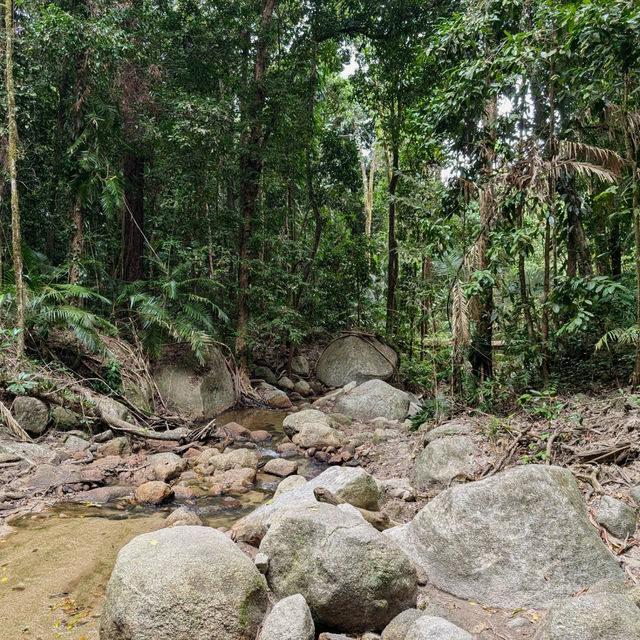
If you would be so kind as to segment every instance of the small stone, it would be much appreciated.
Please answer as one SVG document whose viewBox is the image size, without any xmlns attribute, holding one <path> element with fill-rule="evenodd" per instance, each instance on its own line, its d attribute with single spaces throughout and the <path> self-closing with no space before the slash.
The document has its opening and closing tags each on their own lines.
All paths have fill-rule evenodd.
<svg viewBox="0 0 640 640">
<path fill-rule="evenodd" d="M 298 462 L 281 458 L 274 458 L 266 463 L 263 470 L 267 473 L 281 477 L 285 477 L 294 474 L 298 468 Z"/>
<path fill-rule="evenodd" d="M 279 444 L 276 448 L 277 453 L 282 457 L 290 457 L 298 455 L 298 450 L 295 444 L 291 442 L 284 442 Z"/>
<path fill-rule="evenodd" d="M 64 442 L 64 448 L 74 453 L 86 451 L 90 447 L 90 443 L 86 440 L 71 434 Z"/>
<path fill-rule="evenodd" d="M 268 431 L 264 430 L 257 430 L 255 431 L 250 431 L 251 435 L 250 437 L 253 442 L 259 443 L 267 441 L 272 439 L 272 435 Z"/>
<path fill-rule="evenodd" d="M 640 484 L 633 486 L 629 491 L 629 496 L 639 507 L 640 505 Z"/>
<path fill-rule="evenodd" d="M 128 451 L 130 451 L 130 447 L 128 439 L 124 436 L 115 438 L 106 442 L 99 447 L 97 453 L 101 456 L 105 457 L 110 456 L 119 456 L 123 455 Z"/>
<path fill-rule="evenodd" d="M 151 481 L 143 484 L 138 487 L 135 492 L 136 501 L 140 503 L 156 505 L 160 504 L 169 499 L 173 496 L 173 489 L 167 484 L 160 481 Z"/>
<path fill-rule="evenodd" d="M 277 383 L 279 387 L 288 391 L 293 391 L 295 387 L 295 385 L 291 379 L 286 376 L 282 376 L 278 381 L 278 383 Z"/>
<path fill-rule="evenodd" d="M 376 428 L 374 431 L 373 440 L 374 444 L 379 444 L 377 443 L 383 442 L 387 440 L 387 433 L 386 429 L 382 428 Z"/>
<path fill-rule="evenodd" d="M 199 526 L 203 524 L 201 519 L 193 512 L 183 507 L 174 510 L 165 520 L 165 526 Z"/>
<path fill-rule="evenodd" d="M 180 500 L 191 500 L 195 498 L 196 494 L 195 490 L 191 487 L 183 485 L 178 484 L 173 487 L 175 499 Z"/>
<path fill-rule="evenodd" d="M 300 355 L 294 357 L 291 362 L 291 370 L 295 375 L 299 376 L 308 377 L 310 374 L 310 366 L 308 360 L 304 356 Z"/>
<path fill-rule="evenodd" d="M 165 482 L 175 478 L 187 468 L 187 461 L 175 454 L 169 452 L 155 454 L 150 456 L 148 462 L 154 478 Z"/>
<path fill-rule="evenodd" d="M 300 380 L 294 384 L 294 391 L 304 397 L 312 395 L 313 392 L 308 382 L 304 380 Z"/>
<path fill-rule="evenodd" d="M 238 423 L 232 421 L 220 427 L 220 432 L 223 437 L 229 437 L 237 441 L 246 441 L 251 439 L 251 431 Z"/>
<path fill-rule="evenodd" d="M 610 496 L 606 495 L 602 497 L 596 516 L 596 521 L 608 531 L 615 536 L 619 538 L 625 538 L 634 534 L 636 527 L 636 517 L 633 509 L 625 503 Z"/>
<path fill-rule="evenodd" d="M 258 569 L 262 574 L 266 574 L 268 570 L 269 564 L 269 559 L 267 555 L 263 553 L 258 552 L 254 559 L 254 563 Z"/>
<path fill-rule="evenodd" d="M 513 630 L 516 629 L 521 629 L 529 627 L 531 623 L 525 618 L 517 617 L 510 620 L 506 623 L 506 627 Z"/>
</svg>

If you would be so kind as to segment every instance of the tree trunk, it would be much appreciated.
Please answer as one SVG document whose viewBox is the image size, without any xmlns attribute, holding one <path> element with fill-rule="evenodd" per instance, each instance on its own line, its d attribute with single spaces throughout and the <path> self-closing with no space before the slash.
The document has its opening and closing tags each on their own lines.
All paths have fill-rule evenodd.
<svg viewBox="0 0 640 640">
<path fill-rule="evenodd" d="M 396 194 L 398 178 L 399 164 L 399 151 L 397 141 L 394 141 L 388 173 L 389 173 L 388 195 L 389 199 L 388 208 L 388 256 L 387 279 L 386 316 L 386 333 L 389 338 L 393 339 L 396 307 L 396 288 L 399 268 L 398 261 L 398 247 L 395 233 L 396 229 Z"/>
<path fill-rule="evenodd" d="M 17 338 L 17 354 L 20 359 L 24 355 L 25 305 L 25 295 L 23 279 L 23 266 L 21 242 L 21 227 L 17 173 L 18 143 L 18 135 L 15 104 L 15 93 L 13 73 L 13 40 L 14 36 L 13 17 L 13 0 L 5 0 L 5 58 L 6 62 L 5 73 L 8 127 L 8 162 L 11 193 L 11 212 L 13 257 L 15 278 L 17 318 L 16 327 L 19 331 Z"/>
<path fill-rule="evenodd" d="M 250 242 L 261 173 L 263 165 L 262 148 L 264 143 L 262 118 L 266 95 L 264 80 L 267 65 L 268 33 L 278 0 L 265 0 L 262 13 L 261 32 L 258 39 L 248 114 L 250 125 L 250 132 L 241 161 L 240 176 L 241 215 L 242 223 L 239 247 L 238 288 L 238 297 L 235 352 L 241 376 L 248 379 L 248 355 L 247 335 L 249 315 L 248 298 L 250 275 Z"/>
<path fill-rule="evenodd" d="M 536 344 L 536 335 L 530 299 L 528 293 L 526 278 L 525 263 L 525 256 L 523 252 L 519 250 L 518 261 L 518 269 L 520 293 L 522 308 L 526 323 L 529 342 L 532 346 Z M 518 210 L 518 218 L 517 222 L 519 231 L 523 229 L 524 194 L 521 194 L 517 204 Z"/>
<path fill-rule="evenodd" d="M 143 256 L 144 252 L 144 182 L 145 158 L 140 148 L 133 144 L 131 150 L 126 153 L 124 159 L 124 185 L 123 244 L 122 274 L 124 282 L 133 282 L 144 278 Z"/>
</svg>

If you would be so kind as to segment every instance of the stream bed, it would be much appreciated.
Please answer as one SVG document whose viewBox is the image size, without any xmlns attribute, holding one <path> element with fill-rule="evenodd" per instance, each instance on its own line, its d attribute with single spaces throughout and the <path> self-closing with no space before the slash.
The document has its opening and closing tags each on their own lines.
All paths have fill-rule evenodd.
<svg viewBox="0 0 640 640">
<path fill-rule="evenodd" d="M 214 527 L 229 527 L 238 519 L 270 498 L 281 479 L 259 471 L 254 488 L 238 495 L 212 496 L 194 486 L 196 498 L 186 501 L 175 501 L 159 508 L 144 507 L 124 500 L 114 504 L 96 505 L 77 503 L 59 503 L 48 512 L 26 516 L 11 523 L 15 532 L 0 540 L 0 640 L 47 640 L 61 638 L 72 640 L 99 640 L 99 619 L 106 585 L 119 550 L 135 536 L 161 528 L 167 515 L 182 503 L 197 513 L 206 525 Z M 286 437 L 281 427 L 286 412 L 262 409 L 225 412 L 216 422 L 221 426 L 234 420 L 250 430 L 267 430 L 273 438 L 258 446 L 263 462 L 277 455 L 275 448 Z M 300 457 L 298 473 L 310 478 L 321 472 L 325 467 Z"/>
</svg>

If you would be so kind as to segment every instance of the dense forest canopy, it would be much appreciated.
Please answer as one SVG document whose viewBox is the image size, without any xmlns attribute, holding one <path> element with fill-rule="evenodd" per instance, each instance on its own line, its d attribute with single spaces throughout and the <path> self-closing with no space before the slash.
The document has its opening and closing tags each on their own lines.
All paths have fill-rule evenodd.
<svg viewBox="0 0 640 640">
<path fill-rule="evenodd" d="M 280 349 L 291 358 L 300 342 L 314 337 L 319 327 L 331 333 L 356 328 L 382 334 L 403 353 L 402 375 L 434 396 L 445 388 L 466 401 L 500 402 L 504 396 L 537 385 L 553 385 L 571 375 L 582 381 L 606 375 L 640 383 L 640 218 L 638 160 L 640 145 L 640 5 L 632 0 L 535 1 L 303 0 L 153 1 L 23 0 L 5 4 L 3 49 L 5 65 L 0 136 L 0 344 L 36 356 L 54 329 L 72 330 L 89 349 L 100 349 L 102 335 L 116 332 L 155 355 L 167 340 L 189 342 L 198 355 L 213 339 L 230 345 L 242 370 L 248 371 L 266 347 Z"/>
</svg>

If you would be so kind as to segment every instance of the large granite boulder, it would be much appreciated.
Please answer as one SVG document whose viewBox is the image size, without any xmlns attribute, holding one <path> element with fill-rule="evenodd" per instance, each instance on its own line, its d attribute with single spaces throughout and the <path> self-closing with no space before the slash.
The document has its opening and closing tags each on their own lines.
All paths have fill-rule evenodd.
<svg viewBox="0 0 640 640">
<path fill-rule="evenodd" d="M 236 522 L 232 528 L 235 539 L 256 544 L 262 539 L 276 514 L 294 505 L 305 505 L 318 506 L 313 492 L 316 487 L 323 487 L 354 506 L 371 510 L 378 510 L 382 493 L 373 477 L 361 468 L 355 467 L 343 467 L 335 466 L 329 468 L 311 480 L 300 485 L 290 490 L 280 492 L 270 500 Z"/>
<path fill-rule="evenodd" d="M 101 622 L 100 640 L 254 640 L 268 605 L 266 582 L 250 559 L 224 534 L 212 528 L 196 526 L 177 526 L 142 535 L 135 538 L 120 551 L 108 584 Z"/>
<path fill-rule="evenodd" d="M 426 615 L 421 617 L 412 624 L 408 630 L 404 640 L 473 640 L 473 637 L 469 633 L 445 619 L 434 616 Z"/>
<path fill-rule="evenodd" d="M 640 609 L 623 596 L 609 593 L 588 594 L 558 602 L 551 608 L 539 627 L 533 640 L 640 640 Z"/>
<path fill-rule="evenodd" d="M 316 368 L 316 374 L 321 382 L 330 387 L 341 387 L 352 381 L 361 382 L 373 379 L 387 380 L 394 374 L 399 357 L 392 348 L 376 339 L 354 335 L 346 335 L 335 340 L 325 349 L 318 361 Z"/>
<path fill-rule="evenodd" d="M 409 559 L 392 543 L 356 513 L 323 503 L 312 505 L 295 505 L 277 515 L 260 545 L 260 551 L 269 558 L 267 577 L 269 585 L 277 596 L 284 597 L 298 593 L 303 595 L 318 623 L 345 631 L 364 631 L 381 629 L 400 612 L 414 605 L 417 586 L 416 573 Z"/>
<path fill-rule="evenodd" d="M 620 567 L 591 524 L 575 480 L 569 471 L 553 466 L 529 465 L 514 468 L 481 481 L 455 486 L 442 492 L 422 509 L 409 524 L 386 531 L 426 574 L 436 587 L 460 597 L 479 601 L 485 605 L 510 608 L 525 607 L 547 608 L 553 601 L 571 594 L 603 578 L 623 576 Z"/>
<path fill-rule="evenodd" d="M 257 640 L 315 640 L 315 627 L 310 610 L 303 596 L 299 594 L 295 594 L 280 600 L 265 619 Z"/>
<path fill-rule="evenodd" d="M 331 420 L 326 414 L 321 411 L 313 409 L 306 409 L 289 415 L 284 418 L 282 425 L 284 431 L 290 439 L 299 432 L 303 425 L 311 423 L 318 424 L 323 424 L 329 428 L 331 425 Z"/>
<path fill-rule="evenodd" d="M 46 431 L 49 420 L 49 410 L 47 405 L 39 399 L 26 396 L 19 396 L 14 399 L 11 409 L 14 417 L 20 426 L 29 434 L 33 436 L 38 436 L 42 434 Z"/>
<path fill-rule="evenodd" d="M 334 412 L 344 414 L 361 421 L 367 421 L 378 417 L 382 417 L 392 420 L 402 421 L 406 418 L 409 408 L 410 400 L 409 395 L 405 392 L 395 388 L 381 380 L 370 380 L 345 393 L 339 395 L 334 406 Z"/>
<path fill-rule="evenodd" d="M 233 381 L 222 353 L 215 347 L 210 348 L 205 364 L 201 365 L 189 349 L 180 345 L 168 347 L 162 358 L 154 367 L 154 377 L 161 395 L 169 408 L 185 416 L 193 418 L 211 417 L 235 405 L 236 399 Z"/>
</svg>

